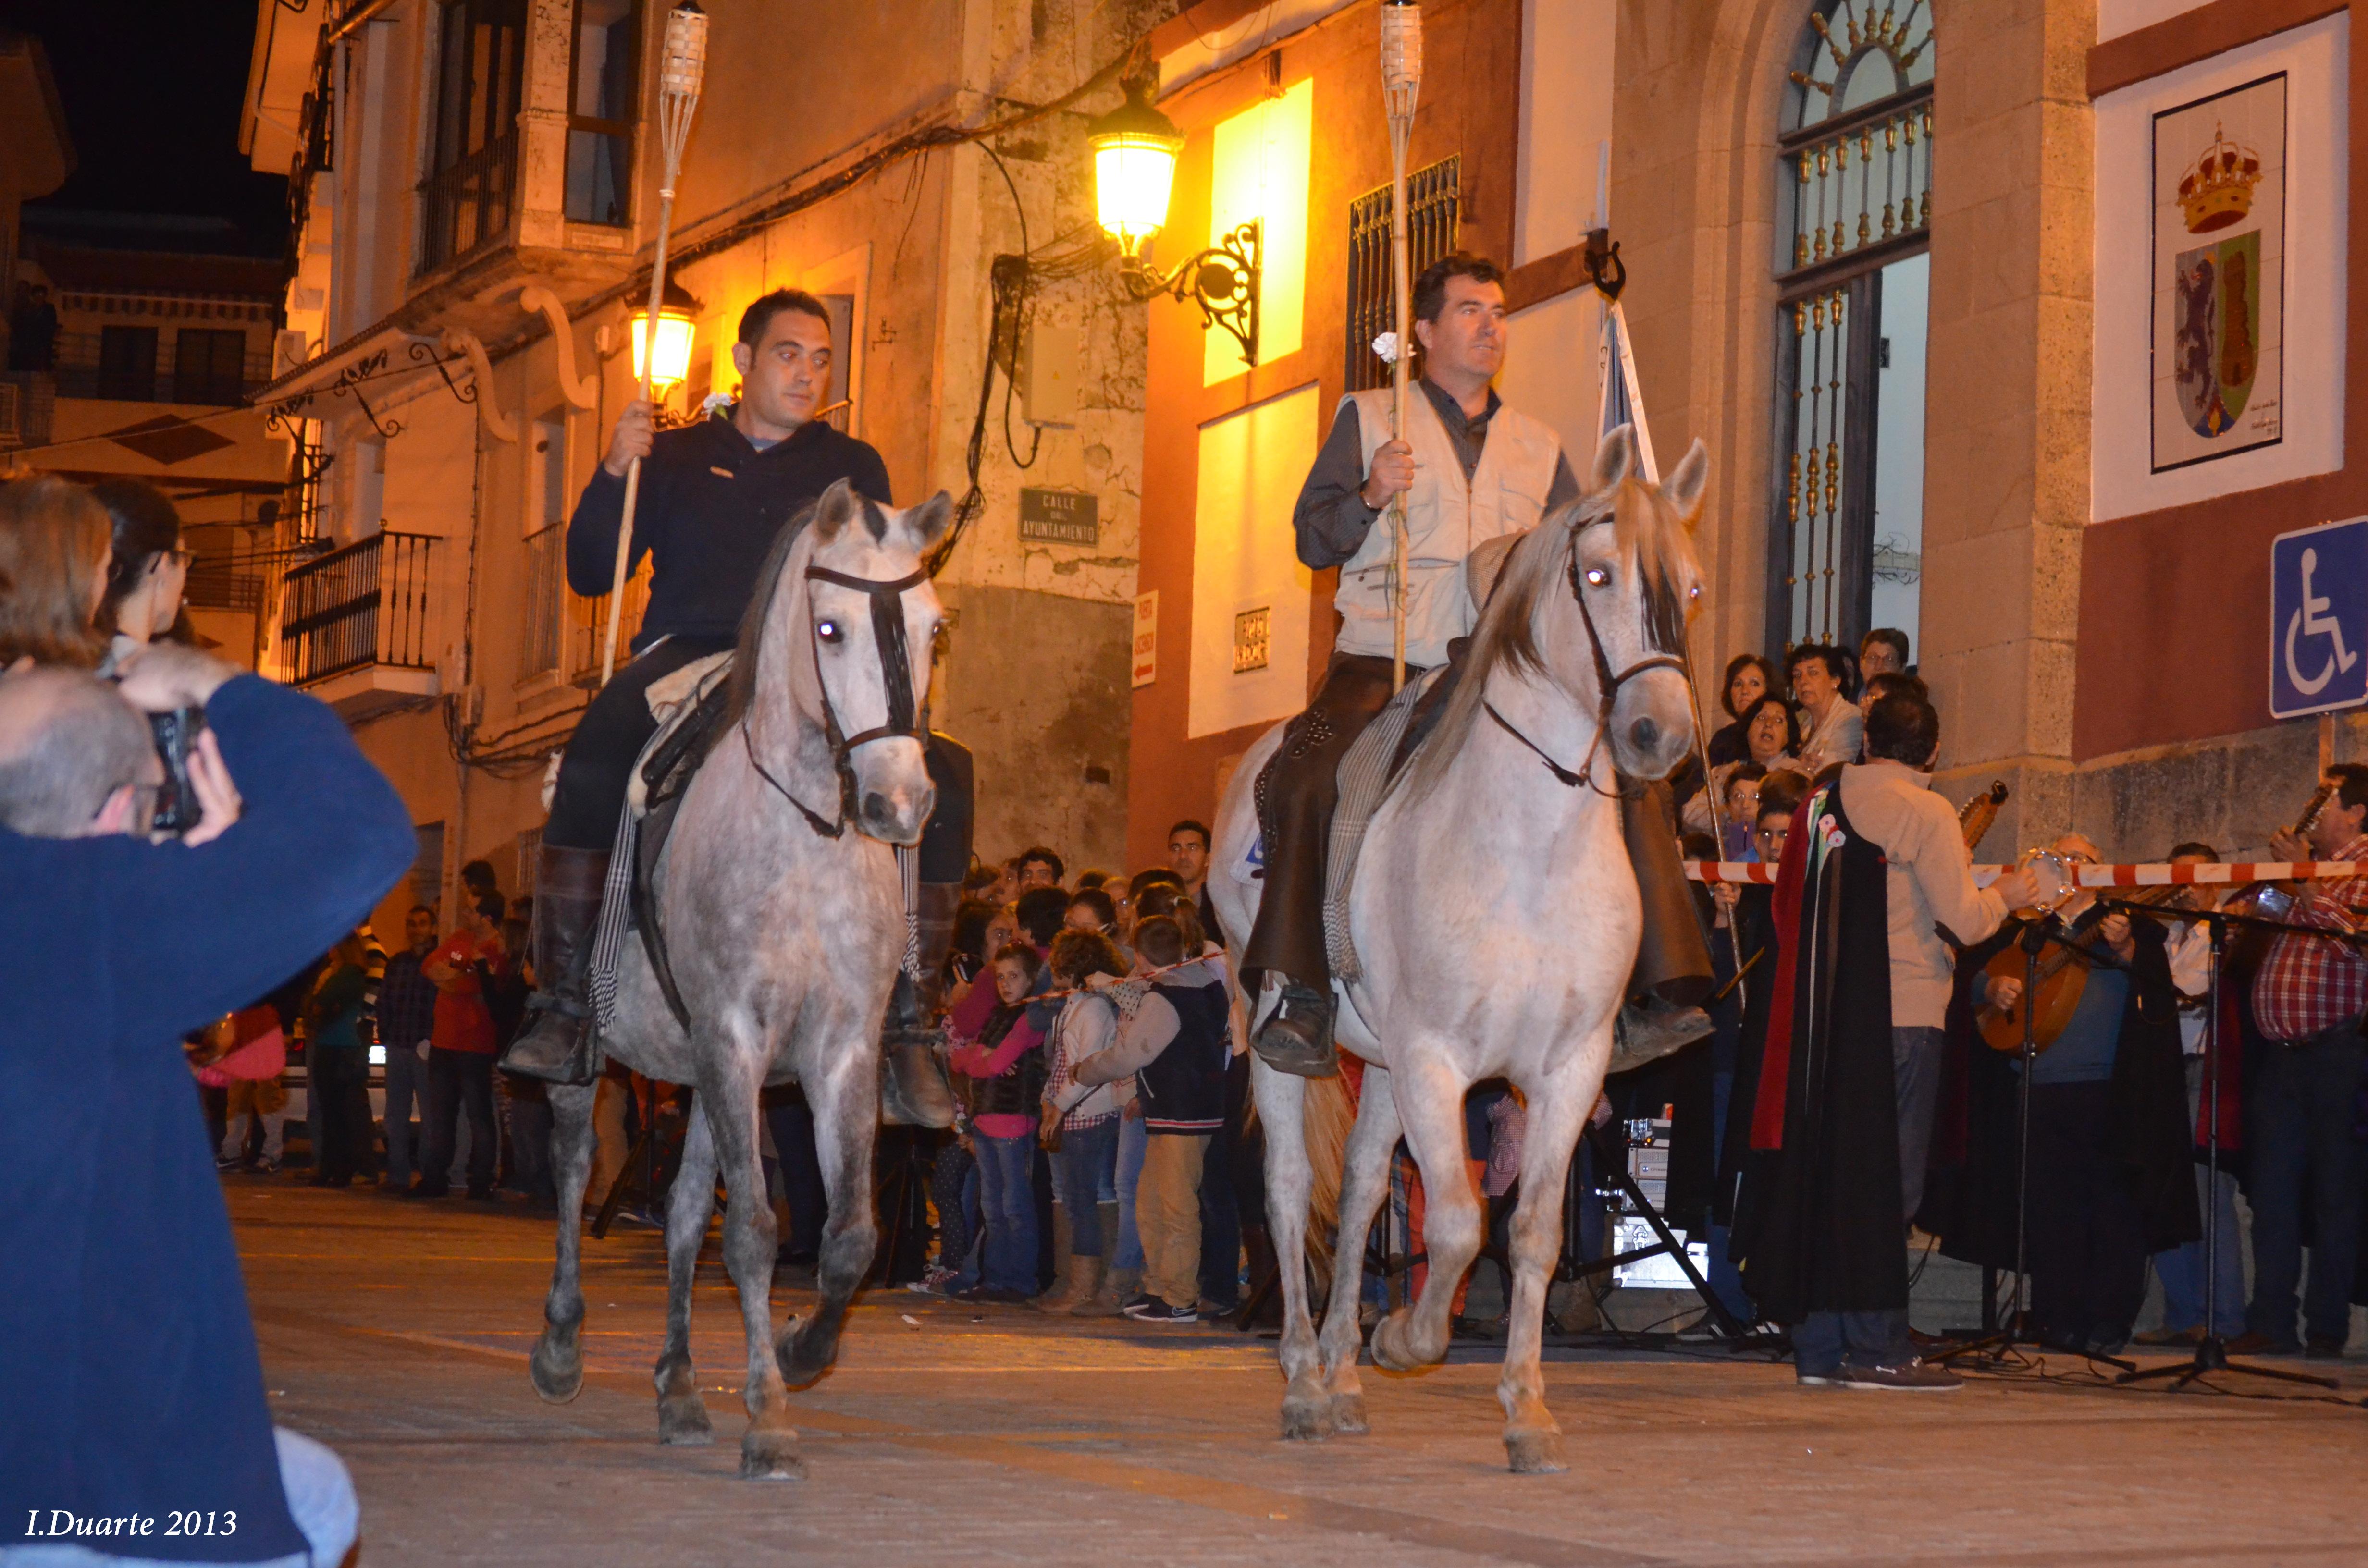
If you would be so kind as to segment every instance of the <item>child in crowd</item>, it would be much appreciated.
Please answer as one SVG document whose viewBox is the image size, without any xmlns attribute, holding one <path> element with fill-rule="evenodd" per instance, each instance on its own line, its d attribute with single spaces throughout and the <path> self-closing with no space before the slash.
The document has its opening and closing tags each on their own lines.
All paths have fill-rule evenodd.
<svg viewBox="0 0 2368 1568">
<path fill-rule="evenodd" d="M 962 1299 L 1006 1304 L 1024 1303 L 1035 1295 L 1038 1238 L 1030 1175 L 1044 1068 L 1041 1031 L 1030 1023 L 1030 998 L 1041 987 L 1043 962 L 1034 947 L 1012 942 L 995 953 L 992 967 L 996 1003 L 982 1021 L 975 1037 L 951 1053 L 953 1070 L 975 1080 L 972 1123 L 985 1225 L 978 1283 L 958 1292 Z"/>
<path fill-rule="evenodd" d="M 1129 1096 L 1121 1084 L 1093 1087 L 1064 1111 L 1059 1104 L 1075 1084 L 1075 1068 L 1110 1048 L 1116 1039 L 1119 1021 L 1116 1006 L 1107 995 L 1085 988 L 1092 976 L 1123 977 L 1128 967 L 1113 942 L 1098 931 L 1064 930 L 1053 941 L 1050 968 L 1056 986 L 1072 993 L 1056 1019 L 1045 1050 L 1051 1062 L 1042 1101 L 1041 1140 L 1053 1152 L 1055 1181 L 1071 1226 L 1071 1264 L 1065 1290 L 1045 1309 L 1078 1313 L 1100 1290 L 1108 1247 L 1116 1242 L 1117 1204 L 1111 1203 L 1106 1218 L 1099 1199 L 1104 1176 L 1114 1162 L 1121 1103 Z"/>
<path fill-rule="evenodd" d="M 1224 985 L 1199 961 L 1153 979 L 1115 1046 L 1075 1066 L 1075 1084 L 1057 1101 L 1064 1113 L 1084 1100 L 1086 1088 L 1133 1074 L 1144 1108 L 1146 1150 L 1135 1202 L 1145 1260 L 1144 1292 L 1126 1307 L 1127 1315 L 1142 1321 L 1191 1324 L 1199 1320 L 1201 1165 L 1212 1135 L 1222 1128 L 1229 1017 Z M 1140 963 L 1152 971 L 1170 969 L 1200 955 L 1177 918 L 1162 915 L 1142 921 L 1135 933 Z M 1111 983 L 1099 976 L 1088 983 Z"/>
</svg>

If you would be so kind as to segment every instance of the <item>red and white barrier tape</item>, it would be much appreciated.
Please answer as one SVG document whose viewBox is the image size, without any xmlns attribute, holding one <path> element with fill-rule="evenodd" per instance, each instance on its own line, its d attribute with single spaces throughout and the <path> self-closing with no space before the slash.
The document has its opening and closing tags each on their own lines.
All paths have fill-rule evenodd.
<svg viewBox="0 0 2368 1568">
<path fill-rule="evenodd" d="M 2173 865 L 2166 863 L 2092 864 L 2077 868 L 2077 882 L 2083 888 L 2098 889 L 2203 884 L 2246 884 L 2278 881 L 2341 879 L 2368 873 L 2368 861 L 2353 862 L 2248 862 Z M 1756 862 L 1689 861 L 1685 867 L 1690 881 L 1774 884 L 1776 867 Z M 1977 885 L 1987 885 L 2007 868 L 1998 865 L 1976 865 L 1972 869 Z"/>
</svg>

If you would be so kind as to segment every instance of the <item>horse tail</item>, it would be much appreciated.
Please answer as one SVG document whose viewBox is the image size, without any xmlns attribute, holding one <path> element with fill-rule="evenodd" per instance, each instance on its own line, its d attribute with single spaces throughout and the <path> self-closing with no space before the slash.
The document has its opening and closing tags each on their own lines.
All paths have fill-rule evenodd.
<svg viewBox="0 0 2368 1568">
<path fill-rule="evenodd" d="M 1328 1291 L 1338 1238 L 1340 1194 L 1345 1165 L 1346 1145 L 1358 1111 L 1343 1074 L 1308 1081 L 1304 1099 L 1303 1122 L 1312 1176 L 1305 1246 L 1321 1288 Z"/>
</svg>

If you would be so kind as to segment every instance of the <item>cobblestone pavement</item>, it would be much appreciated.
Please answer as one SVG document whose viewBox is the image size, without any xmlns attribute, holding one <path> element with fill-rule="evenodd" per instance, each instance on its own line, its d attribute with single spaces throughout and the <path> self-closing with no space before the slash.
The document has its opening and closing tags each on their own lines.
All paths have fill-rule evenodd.
<svg viewBox="0 0 2368 1568">
<path fill-rule="evenodd" d="M 575 1403 L 550 1407 L 534 1398 L 524 1369 L 548 1275 L 552 1227 L 517 1209 L 409 1201 L 233 1176 L 228 1184 L 272 1398 L 281 1421 L 336 1446 L 357 1476 L 367 1565 L 1034 1562 L 1365 1565 L 1782 1563 L 2355 1563 L 2368 1561 L 2359 1502 L 2368 1492 L 2368 1363 L 2342 1364 L 2350 1406 L 2108 1391 L 2051 1358 L 2063 1381 L 1979 1379 L 1960 1393 L 1920 1398 L 1796 1390 L 1788 1367 L 1727 1358 L 1557 1352 L 1545 1375 L 1573 1468 L 1558 1477 L 1516 1477 L 1505 1471 L 1492 1365 L 1463 1359 L 1412 1378 L 1367 1372 L 1373 1436 L 1282 1445 L 1272 1342 L 1219 1328 L 1157 1329 L 876 1291 L 859 1303 L 837 1372 L 794 1401 L 809 1478 L 795 1484 L 736 1480 L 742 1357 L 735 1301 L 711 1254 L 696 1306 L 695 1352 L 718 1434 L 712 1448 L 659 1448 L 649 1375 L 664 1318 L 664 1259 L 655 1233 L 621 1230 L 586 1248 L 588 1378 Z M 776 1323 L 808 1297 L 777 1290 Z"/>
</svg>

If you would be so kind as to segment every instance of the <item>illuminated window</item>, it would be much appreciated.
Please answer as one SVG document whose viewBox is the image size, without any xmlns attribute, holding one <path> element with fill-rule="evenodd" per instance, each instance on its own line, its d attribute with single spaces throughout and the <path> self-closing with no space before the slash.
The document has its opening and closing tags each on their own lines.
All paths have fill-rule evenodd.
<svg viewBox="0 0 2368 1568">
<path fill-rule="evenodd" d="M 1313 81 L 1305 80 L 1216 125 L 1213 142 L 1210 244 L 1253 219 L 1260 223 L 1259 360 L 1269 364 L 1297 351 L 1302 344 L 1313 100 Z M 1211 385 L 1244 373 L 1239 344 L 1223 331 L 1212 331 L 1204 339 L 1204 385 Z"/>
</svg>

